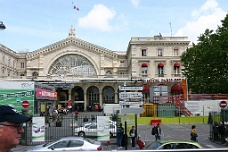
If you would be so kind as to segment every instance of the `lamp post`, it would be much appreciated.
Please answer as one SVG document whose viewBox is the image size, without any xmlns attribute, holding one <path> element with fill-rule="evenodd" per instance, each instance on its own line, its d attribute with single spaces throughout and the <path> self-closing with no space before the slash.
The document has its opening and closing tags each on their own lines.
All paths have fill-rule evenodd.
<svg viewBox="0 0 228 152">
<path fill-rule="evenodd" d="M 0 21 L 0 29 L 3 30 L 7 27 L 2 23 L 4 22 Z"/>
</svg>

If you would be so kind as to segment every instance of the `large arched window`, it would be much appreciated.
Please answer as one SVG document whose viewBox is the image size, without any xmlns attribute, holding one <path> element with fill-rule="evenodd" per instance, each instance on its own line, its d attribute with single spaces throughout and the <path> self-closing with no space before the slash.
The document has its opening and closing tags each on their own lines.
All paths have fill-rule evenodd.
<svg viewBox="0 0 228 152">
<path fill-rule="evenodd" d="M 108 86 L 106 86 L 103 90 L 103 94 L 102 92 L 103 96 L 103 103 L 114 103 L 114 99 L 115 101 L 114 96 L 114 89 L 112 87 Z"/>
<path fill-rule="evenodd" d="M 93 108 L 95 104 L 99 104 L 99 89 L 97 87 L 93 86 L 92 86 L 90 87 L 89 88 L 87 92 L 88 96 L 89 107 L 90 106 Z"/>
<path fill-rule="evenodd" d="M 48 73 L 53 75 L 54 74 L 59 75 L 64 74 L 64 75 L 68 74 L 76 76 L 84 76 L 82 77 L 88 76 L 97 75 L 95 68 L 90 61 L 86 58 L 82 56 L 73 54 L 68 54 L 70 55 L 66 55 L 59 58 L 51 65 Z"/>
</svg>

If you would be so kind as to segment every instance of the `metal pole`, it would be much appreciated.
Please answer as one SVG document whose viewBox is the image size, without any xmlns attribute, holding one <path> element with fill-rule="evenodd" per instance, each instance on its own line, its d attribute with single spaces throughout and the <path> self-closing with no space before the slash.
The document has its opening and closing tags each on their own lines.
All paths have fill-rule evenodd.
<svg viewBox="0 0 228 152">
<path fill-rule="evenodd" d="M 127 122 L 125 118 L 125 150 L 127 150 L 128 145 L 127 132 Z"/>
</svg>

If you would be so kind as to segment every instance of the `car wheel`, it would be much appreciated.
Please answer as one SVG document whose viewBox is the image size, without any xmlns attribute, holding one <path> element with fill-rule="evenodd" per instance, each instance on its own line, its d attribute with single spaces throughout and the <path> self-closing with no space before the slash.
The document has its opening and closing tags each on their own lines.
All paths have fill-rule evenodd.
<svg viewBox="0 0 228 152">
<path fill-rule="evenodd" d="M 81 131 L 81 132 L 78 133 L 78 136 L 81 137 L 85 137 L 85 133 Z"/>
</svg>

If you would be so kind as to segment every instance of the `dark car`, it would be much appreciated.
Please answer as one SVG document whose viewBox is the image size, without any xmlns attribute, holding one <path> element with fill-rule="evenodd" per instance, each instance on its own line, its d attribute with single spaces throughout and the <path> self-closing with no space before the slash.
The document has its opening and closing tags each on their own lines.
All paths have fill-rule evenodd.
<svg viewBox="0 0 228 152">
<path fill-rule="evenodd" d="M 165 140 L 160 140 L 146 144 L 146 147 L 145 145 L 144 150 L 151 150 L 155 149 L 159 150 L 160 148 L 160 150 L 165 149 L 200 149 L 203 147 L 198 144 L 198 143 L 191 140 L 174 139 L 163 139 Z"/>
</svg>

